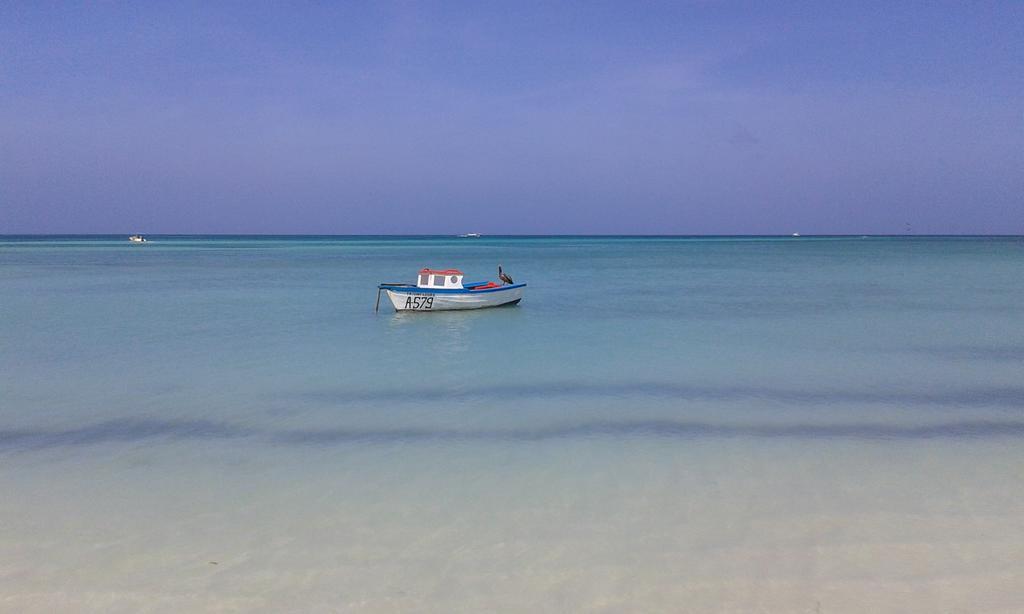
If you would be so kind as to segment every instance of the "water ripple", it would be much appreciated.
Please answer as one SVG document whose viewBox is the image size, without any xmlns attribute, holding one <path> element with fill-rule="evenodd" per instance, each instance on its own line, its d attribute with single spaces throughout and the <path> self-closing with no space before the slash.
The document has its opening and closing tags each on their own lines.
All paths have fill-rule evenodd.
<svg viewBox="0 0 1024 614">
<path fill-rule="evenodd" d="M 149 442 L 249 440 L 280 445 L 319 446 L 354 444 L 452 443 L 463 442 L 538 442 L 602 438 L 619 439 L 651 438 L 674 439 L 722 438 L 742 437 L 761 438 L 899 440 L 956 439 L 1004 437 L 1024 438 L 1024 421 L 959 421 L 918 425 L 869 423 L 813 424 L 728 424 L 692 421 L 650 420 L 628 421 L 597 421 L 527 428 L 462 429 L 438 428 L 350 428 L 295 430 L 264 429 L 227 423 L 198 420 L 148 420 L 126 419 L 107 421 L 77 428 L 0 431 L 0 452 L 16 452 L 104 444 L 129 444 Z"/>
<path fill-rule="evenodd" d="M 823 390 L 819 391 L 774 389 L 766 387 L 746 386 L 716 387 L 654 382 L 599 383 L 566 381 L 533 384 L 495 385 L 449 389 L 427 387 L 361 391 L 344 389 L 298 392 L 292 398 L 331 404 L 338 404 L 379 401 L 404 402 L 489 399 L 502 401 L 535 398 L 560 397 L 586 398 L 611 396 L 618 397 L 640 396 L 695 401 L 734 401 L 755 400 L 801 405 L 818 405 L 840 403 L 974 407 L 1006 406 L 1024 408 L 1024 387 L 1007 386 L 1003 387 L 961 388 L 954 390 Z"/>
</svg>

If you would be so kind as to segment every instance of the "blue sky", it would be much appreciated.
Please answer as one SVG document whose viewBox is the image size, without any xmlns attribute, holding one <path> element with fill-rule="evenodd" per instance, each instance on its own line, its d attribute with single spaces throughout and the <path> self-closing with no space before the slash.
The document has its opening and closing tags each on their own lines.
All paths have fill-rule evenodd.
<svg viewBox="0 0 1024 614">
<path fill-rule="evenodd" d="M 900 233 L 908 222 L 915 233 L 1024 233 L 1024 2 L 601 3 L 468 2 L 464 3 L 50 3 L 17 1 L 0 4 L 0 233 L 40 232 L 351 233 Z"/>
</svg>

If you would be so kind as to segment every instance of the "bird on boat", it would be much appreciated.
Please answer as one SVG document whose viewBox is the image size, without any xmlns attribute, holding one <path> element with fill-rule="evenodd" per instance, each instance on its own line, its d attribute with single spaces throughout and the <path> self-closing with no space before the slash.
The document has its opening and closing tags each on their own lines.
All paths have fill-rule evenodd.
<svg viewBox="0 0 1024 614">
<path fill-rule="evenodd" d="M 510 285 L 514 284 L 512 278 L 507 274 L 503 272 L 501 265 L 498 265 L 498 275 L 502 282 Z"/>
</svg>

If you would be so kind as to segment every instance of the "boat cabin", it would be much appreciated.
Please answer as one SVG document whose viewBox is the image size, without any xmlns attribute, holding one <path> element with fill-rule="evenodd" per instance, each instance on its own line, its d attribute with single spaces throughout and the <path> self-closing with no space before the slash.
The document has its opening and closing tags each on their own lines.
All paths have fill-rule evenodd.
<svg viewBox="0 0 1024 614">
<path fill-rule="evenodd" d="M 435 270 L 424 268 L 419 273 L 417 287 L 424 288 L 447 289 L 463 289 L 463 272 L 454 269 L 442 270 Z"/>
</svg>

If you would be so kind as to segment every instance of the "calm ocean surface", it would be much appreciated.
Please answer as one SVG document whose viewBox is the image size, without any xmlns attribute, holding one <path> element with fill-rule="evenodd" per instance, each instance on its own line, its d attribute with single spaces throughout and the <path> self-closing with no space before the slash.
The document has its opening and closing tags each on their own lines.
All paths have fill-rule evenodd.
<svg viewBox="0 0 1024 614">
<path fill-rule="evenodd" d="M 119 237 L 0 238 L 0 611 L 684 611 L 855 612 L 1016 611 L 1024 601 L 1024 238 L 299 238 L 154 236 L 141 246 Z M 417 269 L 458 267 L 471 279 L 495 279 L 497 264 L 529 286 L 520 307 L 470 312 L 396 314 L 386 302 L 374 313 L 377 282 L 412 280 Z"/>
</svg>

